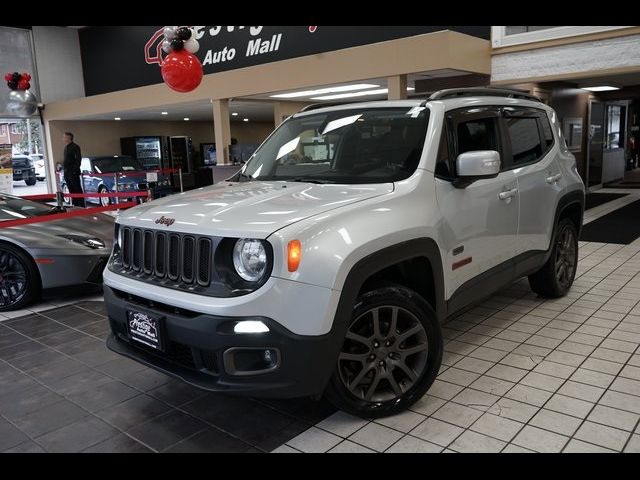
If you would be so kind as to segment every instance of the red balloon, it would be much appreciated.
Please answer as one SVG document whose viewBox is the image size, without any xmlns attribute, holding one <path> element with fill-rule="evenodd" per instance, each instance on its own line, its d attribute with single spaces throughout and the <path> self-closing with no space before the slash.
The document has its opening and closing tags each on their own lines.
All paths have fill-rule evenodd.
<svg viewBox="0 0 640 480">
<path fill-rule="evenodd" d="M 202 65 L 197 57 L 185 50 L 173 52 L 166 56 L 161 68 L 162 77 L 166 84 L 173 90 L 184 93 L 194 90 L 201 82 L 203 75 L 203 70 Z"/>
<path fill-rule="evenodd" d="M 24 80 L 25 78 L 28 83 L 31 79 L 32 78 L 31 75 L 25 72 L 22 75 L 22 77 Z"/>
<path fill-rule="evenodd" d="M 4 79 L 8 82 L 13 80 L 13 73 L 7 73 L 4 77 Z"/>
<path fill-rule="evenodd" d="M 18 90 L 25 90 L 29 89 L 30 85 L 28 81 L 23 78 L 18 82 Z"/>
</svg>

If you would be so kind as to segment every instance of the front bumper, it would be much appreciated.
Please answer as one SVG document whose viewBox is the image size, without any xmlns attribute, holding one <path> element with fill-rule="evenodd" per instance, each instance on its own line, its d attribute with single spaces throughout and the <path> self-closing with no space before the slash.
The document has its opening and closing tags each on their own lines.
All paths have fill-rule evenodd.
<svg viewBox="0 0 640 480">
<path fill-rule="evenodd" d="M 264 317 L 230 317 L 199 313 L 149 301 L 104 285 L 105 301 L 112 333 L 107 342 L 108 349 L 205 390 L 265 397 L 287 398 L 321 394 L 331 377 L 344 333 L 334 329 L 326 335 L 312 336 L 294 334 L 272 319 Z M 230 374 L 224 361 L 224 352 L 235 348 L 259 348 L 276 349 L 279 353 L 278 367 L 265 373 L 241 376 Z M 165 352 L 160 352 L 147 347 L 131 339 L 127 327 L 127 312 L 132 310 L 161 318 Z M 255 334 L 235 334 L 230 326 L 241 320 L 259 320 L 268 326 L 270 332 Z"/>
<path fill-rule="evenodd" d="M 13 174 L 13 181 L 20 181 L 25 180 L 32 179 L 36 177 L 36 174 L 34 169 L 24 168 L 26 169 L 14 169 Z M 20 170 L 20 173 L 16 173 L 16 170 Z"/>
</svg>

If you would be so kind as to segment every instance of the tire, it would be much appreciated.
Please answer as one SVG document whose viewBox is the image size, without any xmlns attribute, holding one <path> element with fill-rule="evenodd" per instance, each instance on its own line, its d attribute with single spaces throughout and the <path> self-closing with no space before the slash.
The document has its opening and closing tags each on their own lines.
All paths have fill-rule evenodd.
<svg viewBox="0 0 640 480">
<path fill-rule="evenodd" d="M 41 282 L 39 273 L 33 260 L 25 252 L 10 244 L 6 243 L 0 243 L 0 311 L 7 311 L 20 309 L 34 302 L 39 298 L 41 290 Z"/>
<path fill-rule="evenodd" d="M 106 197 L 100 197 L 98 198 L 100 206 L 108 206 L 112 204 L 112 198 Z M 100 186 L 98 190 L 98 193 L 102 194 L 107 193 L 109 193 L 108 189 L 104 186 Z"/>
<path fill-rule="evenodd" d="M 25 178 L 25 182 L 27 186 L 32 186 L 36 184 L 37 182 L 36 178 L 34 177 L 26 179 Z"/>
<path fill-rule="evenodd" d="M 402 286 L 395 285 L 382 287 L 364 294 L 357 300 L 341 351 L 333 374 L 325 393 L 326 398 L 336 407 L 346 412 L 367 418 L 379 418 L 395 414 L 404 410 L 420 399 L 430 387 L 436 378 L 440 367 L 443 351 L 442 333 L 435 313 L 428 303 L 417 293 Z M 391 332 L 394 315 L 396 319 L 396 328 Z M 375 333 L 376 315 L 377 311 L 378 336 Z"/>
<path fill-rule="evenodd" d="M 567 294 L 573 283 L 576 273 L 578 258 L 578 238 L 576 226 L 571 220 L 566 218 L 559 221 L 557 226 L 551 254 L 545 265 L 537 272 L 528 277 L 531 289 L 541 297 L 550 298 L 558 298 Z"/>
</svg>

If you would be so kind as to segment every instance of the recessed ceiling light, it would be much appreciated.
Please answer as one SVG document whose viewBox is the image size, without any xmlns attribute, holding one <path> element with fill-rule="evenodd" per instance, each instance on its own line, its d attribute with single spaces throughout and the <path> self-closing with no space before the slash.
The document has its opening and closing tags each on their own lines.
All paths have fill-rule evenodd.
<svg viewBox="0 0 640 480">
<path fill-rule="evenodd" d="M 362 92 L 345 93 L 341 94 L 329 95 L 317 97 L 312 97 L 311 100 L 332 100 L 350 98 L 365 96 L 387 94 L 389 89 L 383 89 L 370 90 Z"/>
<path fill-rule="evenodd" d="M 240 115 L 236 112 L 234 112 L 230 115 L 235 116 L 237 116 Z"/>
<path fill-rule="evenodd" d="M 621 89 L 619 87 L 611 86 L 594 86 L 592 87 L 582 87 L 583 91 L 584 90 L 595 92 L 612 91 Z"/>
<path fill-rule="evenodd" d="M 115 117 L 114 119 L 115 121 L 119 121 L 122 119 L 119 117 Z"/>
<path fill-rule="evenodd" d="M 359 97 L 363 96 L 376 95 L 388 94 L 388 89 L 387 88 L 383 89 L 369 90 L 358 92 L 345 93 L 339 94 L 331 95 L 316 97 L 312 97 L 311 100 L 334 100 L 339 99 Z M 412 87 L 407 87 L 407 91 L 413 91 L 416 89 Z"/>
<path fill-rule="evenodd" d="M 168 115 L 168 112 L 163 112 L 165 111 L 161 112 L 162 115 Z"/>
<path fill-rule="evenodd" d="M 248 118 L 244 118 L 243 121 L 245 122 L 249 122 L 249 119 Z"/>
<path fill-rule="evenodd" d="M 187 117 L 186 117 L 182 120 L 187 121 L 191 120 Z"/>
<path fill-rule="evenodd" d="M 379 85 L 371 84 L 356 84 L 352 85 L 348 85 L 304 91 L 272 95 L 271 98 L 287 98 L 308 97 L 325 94 L 343 92 L 362 90 L 366 89 L 379 87 Z"/>
</svg>

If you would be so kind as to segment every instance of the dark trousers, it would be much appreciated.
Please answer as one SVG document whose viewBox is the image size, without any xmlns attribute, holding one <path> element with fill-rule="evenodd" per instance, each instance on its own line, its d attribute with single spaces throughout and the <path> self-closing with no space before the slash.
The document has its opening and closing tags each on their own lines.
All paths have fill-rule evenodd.
<svg viewBox="0 0 640 480">
<path fill-rule="evenodd" d="M 81 184 L 80 175 L 65 175 L 65 180 L 69 193 L 77 193 L 81 194 L 85 192 L 83 192 Z M 85 207 L 85 198 L 72 198 L 72 205 L 80 207 Z"/>
</svg>

